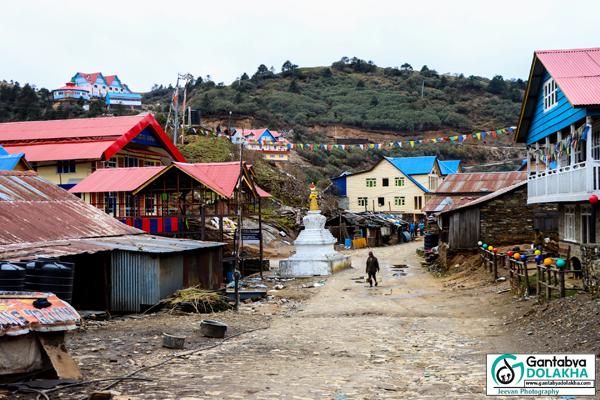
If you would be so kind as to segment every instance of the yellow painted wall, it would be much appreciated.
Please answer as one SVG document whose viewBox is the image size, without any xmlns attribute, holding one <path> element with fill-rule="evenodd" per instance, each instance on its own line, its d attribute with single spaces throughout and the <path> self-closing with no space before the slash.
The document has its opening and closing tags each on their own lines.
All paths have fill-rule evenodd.
<svg viewBox="0 0 600 400">
<path fill-rule="evenodd" d="M 368 210 L 373 212 L 373 201 L 375 201 L 375 211 L 386 212 L 390 212 L 390 203 L 392 212 L 409 214 L 422 213 L 421 209 L 415 209 L 414 204 L 414 196 L 422 197 L 422 206 L 425 206 L 425 198 L 423 190 L 421 189 L 405 176 L 387 160 L 382 160 L 370 171 L 353 175 L 347 177 L 347 195 L 349 203 L 349 210 L 355 212 L 365 211 L 365 206 L 358 206 L 358 197 L 368 197 Z M 405 206 L 396 206 L 393 198 L 405 196 Z M 404 177 L 405 185 L 401 187 L 395 186 L 395 177 Z M 366 186 L 366 178 L 376 178 L 376 187 L 370 187 Z M 382 178 L 389 178 L 389 186 L 386 187 L 382 186 Z M 378 200 L 379 196 L 384 198 L 384 205 L 379 207 Z M 424 175 L 424 177 L 426 183 L 429 175 Z"/>
<path fill-rule="evenodd" d="M 42 165 L 37 166 L 37 174 L 55 184 L 63 184 L 76 183 L 80 180 L 88 176 L 92 173 L 92 164 L 95 162 L 89 161 L 76 162 L 76 171 L 73 173 L 69 173 L 57 174 L 57 163 Z"/>
<path fill-rule="evenodd" d="M 288 161 L 290 156 L 286 153 L 264 153 L 263 159 L 267 160 L 278 161 Z"/>
</svg>

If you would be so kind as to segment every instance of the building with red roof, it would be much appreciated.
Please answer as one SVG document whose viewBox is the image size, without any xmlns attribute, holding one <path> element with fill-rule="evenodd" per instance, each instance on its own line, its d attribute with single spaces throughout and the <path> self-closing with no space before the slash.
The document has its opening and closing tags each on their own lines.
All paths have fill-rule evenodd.
<svg viewBox="0 0 600 400">
<path fill-rule="evenodd" d="M 117 75 L 108 75 L 106 76 L 99 72 L 89 73 L 77 72 L 65 86 L 52 91 L 53 99 L 57 101 L 78 100 L 82 99 L 86 102 L 93 98 L 103 99 L 107 107 L 119 105 L 135 108 L 141 107 L 142 103 L 142 98 L 140 94 L 132 92 L 126 84 L 122 83 Z"/>
<path fill-rule="evenodd" d="M 24 153 L 26 158 L 41 176 L 56 184 L 68 189 L 100 168 L 156 166 L 167 165 L 174 161 L 183 162 L 185 159 L 151 114 L 131 116 L 88 118 L 60 120 L 0 123 L 0 142 L 9 154 Z"/>
<path fill-rule="evenodd" d="M 290 148 L 288 140 L 279 132 L 267 128 L 253 129 L 247 129 L 237 128 L 231 137 L 231 141 L 236 144 L 245 143 L 245 148 L 249 150 L 262 152 L 264 160 L 275 161 L 289 161 Z"/>
<path fill-rule="evenodd" d="M 582 260 L 590 261 L 590 255 L 598 253 L 596 233 L 600 220 L 594 204 L 600 194 L 600 48 L 534 51 L 528 83 L 521 109 L 518 127 L 516 133 L 516 141 L 527 144 L 527 204 L 556 205 L 559 211 L 559 237 L 562 248 L 569 248 L 571 265 L 582 265 L 584 269 L 588 267 Z"/>
<path fill-rule="evenodd" d="M 78 194 L 86 201 L 128 224 L 149 232 L 160 234 L 172 234 L 199 233 L 198 237 L 205 239 L 206 235 L 197 231 L 201 228 L 190 226 L 190 221 L 198 222 L 214 217 L 222 221 L 223 217 L 236 217 L 236 196 L 242 196 L 242 203 L 246 208 L 252 205 L 257 206 L 256 201 L 271 196 L 256 184 L 251 167 L 244 164 L 242 170 L 238 161 L 215 163 L 195 163 L 174 162 L 168 166 L 99 169 L 70 189 L 70 192 Z M 223 235 L 221 221 L 221 236 Z M 258 211 L 253 209 L 250 213 Z"/>
</svg>

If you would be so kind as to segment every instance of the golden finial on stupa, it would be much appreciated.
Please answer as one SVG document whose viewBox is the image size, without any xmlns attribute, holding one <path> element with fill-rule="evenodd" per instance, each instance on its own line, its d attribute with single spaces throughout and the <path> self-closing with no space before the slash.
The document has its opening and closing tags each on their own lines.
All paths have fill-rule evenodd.
<svg viewBox="0 0 600 400">
<path fill-rule="evenodd" d="M 319 211 L 319 207 L 317 201 L 318 196 L 315 184 L 311 183 L 309 187 L 311 192 L 309 196 L 310 201 L 310 205 L 309 210 L 312 211 Z"/>
</svg>

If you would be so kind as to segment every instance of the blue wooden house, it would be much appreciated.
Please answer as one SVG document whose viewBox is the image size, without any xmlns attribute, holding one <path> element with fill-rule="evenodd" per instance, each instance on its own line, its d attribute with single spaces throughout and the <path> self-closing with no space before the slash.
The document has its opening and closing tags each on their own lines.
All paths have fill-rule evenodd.
<svg viewBox="0 0 600 400">
<path fill-rule="evenodd" d="M 528 204 L 559 204 L 559 238 L 563 245 L 568 247 L 575 267 L 586 258 L 587 247 L 596 245 L 597 215 L 593 195 L 600 196 L 600 48 L 564 50 L 536 51 L 533 57 L 528 83 L 523 102 L 516 134 L 516 141 L 527 144 L 527 176 Z"/>
</svg>

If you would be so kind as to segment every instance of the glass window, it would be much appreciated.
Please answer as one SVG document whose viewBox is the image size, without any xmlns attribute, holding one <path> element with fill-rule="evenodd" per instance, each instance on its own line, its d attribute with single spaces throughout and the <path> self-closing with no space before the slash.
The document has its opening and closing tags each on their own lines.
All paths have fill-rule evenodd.
<svg viewBox="0 0 600 400">
<path fill-rule="evenodd" d="M 404 196 L 394 197 L 394 204 L 397 206 L 404 206 L 405 204 L 405 198 Z"/>
<path fill-rule="evenodd" d="M 389 186 L 389 178 L 382 178 L 382 186 L 387 187 Z"/>
<path fill-rule="evenodd" d="M 145 215 L 156 215 L 155 199 L 154 194 L 148 193 L 145 196 L 144 200 L 145 204 Z"/>
<path fill-rule="evenodd" d="M 133 198 L 131 194 L 127 193 L 125 195 L 125 216 L 132 216 L 133 214 L 134 209 L 133 204 Z"/>
<path fill-rule="evenodd" d="M 566 206 L 564 212 L 564 240 L 576 241 L 575 234 L 575 206 Z"/>
<path fill-rule="evenodd" d="M 369 187 L 376 187 L 376 178 L 366 178 L 366 186 Z"/>
<path fill-rule="evenodd" d="M 405 178 L 403 177 L 396 177 L 395 180 L 395 186 L 399 186 L 400 187 L 405 185 Z"/>
<path fill-rule="evenodd" d="M 416 210 L 420 210 L 422 207 L 422 197 L 420 196 L 414 196 L 414 209 Z"/>
<path fill-rule="evenodd" d="M 57 173 L 61 174 L 66 173 L 75 173 L 76 171 L 76 164 L 74 160 L 61 160 L 63 161 L 58 161 L 57 166 Z"/>
<path fill-rule="evenodd" d="M 137 158 L 129 156 L 125 156 L 124 159 L 124 166 L 127 167 L 138 167 L 139 165 L 139 161 Z"/>
<path fill-rule="evenodd" d="M 105 167 L 108 168 L 116 168 L 117 166 L 117 161 L 116 157 L 111 157 L 110 159 L 105 162 Z"/>
<path fill-rule="evenodd" d="M 592 212 L 590 206 L 582 206 L 581 211 L 581 233 L 582 243 L 595 243 L 595 226 L 594 221 L 592 218 Z"/>
<path fill-rule="evenodd" d="M 114 192 L 108 192 L 104 194 L 105 213 L 115 216 L 116 206 L 116 193 Z"/>
<path fill-rule="evenodd" d="M 555 82 L 553 78 L 549 78 L 544 84 L 543 91 L 544 111 L 547 111 L 557 105 L 557 87 Z"/>
<path fill-rule="evenodd" d="M 368 198 L 366 197 L 358 197 L 358 206 L 365 207 L 367 206 L 368 202 Z"/>
</svg>

